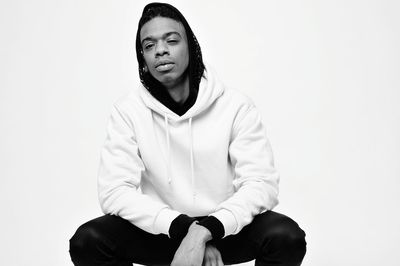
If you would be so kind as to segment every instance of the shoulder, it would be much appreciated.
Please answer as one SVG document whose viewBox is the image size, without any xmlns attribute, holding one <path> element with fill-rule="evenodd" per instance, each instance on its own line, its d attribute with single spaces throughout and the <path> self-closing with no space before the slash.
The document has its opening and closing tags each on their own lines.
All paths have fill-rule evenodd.
<svg viewBox="0 0 400 266">
<path fill-rule="evenodd" d="M 254 105 L 254 103 L 252 99 L 246 94 L 240 90 L 233 88 L 227 88 L 226 90 L 228 95 L 232 98 L 231 99 L 239 103 L 244 104 L 250 105 Z"/>
<path fill-rule="evenodd" d="M 114 107 L 121 111 L 126 111 L 134 109 L 140 108 L 143 106 L 143 102 L 140 96 L 139 88 L 131 88 L 130 90 L 116 99 L 113 104 Z"/>
<path fill-rule="evenodd" d="M 252 123 L 256 123 L 261 117 L 259 111 L 254 102 L 249 96 L 242 91 L 238 89 L 232 88 L 226 88 L 223 95 L 225 99 L 226 106 L 229 106 L 229 109 L 234 112 L 233 129 L 237 130 L 241 127 L 251 127 Z"/>
<path fill-rule="evenodd" d="M 247 95 L 240 90 L 233 88 L 226 87 L 224 91 L 223 97 L 226 102 L 233 108 L 236 109 L 236 112 L 245 112 L 255 107 L 254 101 Z"/>
<path fill-rule="evenodd" d="M 215 70 L 210 64 L 206 63 L 207 75 L 213 81 L 210 83 L 215 83 L 216 85 L 214 86 L 219 86 L 223 88 L 223 92 L 219 100 L 230 106 L 232 105 L 241 106 L 254 106 L 254 103 L 250 97 L 245 94 L 243 88 L 242 89 L 238 89 L 230 86 L 227 86 L 219 77 L 219 76 Z"/>
<path fill-rule="evenodd" d="M 140 121 L 146 113 L 146 109 L 142 100 L 139 92 L 139 88 L 132 88 L 127 92 L 120 96 L 112 103 L 111 110 L 111 117 L 115 116 L 120 117 L 132 128 L 138 123 L 134 121 Z"/>
</svg>

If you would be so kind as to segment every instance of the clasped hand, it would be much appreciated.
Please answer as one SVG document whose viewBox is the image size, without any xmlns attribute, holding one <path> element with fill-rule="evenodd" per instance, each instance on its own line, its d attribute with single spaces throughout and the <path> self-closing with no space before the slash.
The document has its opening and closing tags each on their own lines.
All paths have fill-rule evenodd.
<svg viewBox="0 0 400 266">
<path fill-rule="evenodd" d="M 189 228 L 188 233 L 182 241 L 179 247 L 175 253 L 171 266 L 224 266 L 221 255 L 217 248 L 207 243 L 212 237 L 210 231 L 204 227 L 197 224 L 197 223 L 193 223 Z"/>
</svg>

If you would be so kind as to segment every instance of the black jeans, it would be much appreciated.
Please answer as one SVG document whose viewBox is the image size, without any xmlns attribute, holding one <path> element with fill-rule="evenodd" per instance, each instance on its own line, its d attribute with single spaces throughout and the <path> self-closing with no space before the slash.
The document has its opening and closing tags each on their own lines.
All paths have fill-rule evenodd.
<svg viewBox="0 0 400 266">
<path fill-rule="evenodd" d="M 97 265 L 112 266 L 130 266 L 134 263 L 149 265 L 169 265 L 180 243 L 175 242 L 165 235 L 154 235 L 146 232 L 133 225 L 128 221 L 116 216 L 106 215 L 90 221 L 80 226 L 70 241 L 70 255 L 74 264 L 78 266 L 93 266 Z M 306 252 L 305 233 L 293 220 L 286 216 L 272 211 L 268 211 L 255 217 L 251 224 L 244 227 L 238 234 L 229 236 L 212 243 L 220 251 L 224 264 L 233 264 L 256 260 L 255 266 L 270 266 L 274 265 L 287 266 L 300 265 Z"/>
</svg>

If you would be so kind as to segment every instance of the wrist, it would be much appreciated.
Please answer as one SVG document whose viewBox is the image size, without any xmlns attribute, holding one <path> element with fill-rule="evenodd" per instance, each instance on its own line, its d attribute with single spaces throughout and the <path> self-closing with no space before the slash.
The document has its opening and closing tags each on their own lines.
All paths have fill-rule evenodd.
<svg viewBox="0 0 400 266">
<path fill-rule="evenodd" d="M 211 232 L 212 238 L 214 240 L 218 240 L 224 237 L 225 233 L 224 226 L 215 216 L 209 216 L 205 218 L 204 218 L 198 222 L 198 224 L 206 228 Z"/>
<path fill-rule="evenodd" d="M 187 234 L 190 226 L 196 219 L 192 217 L 190 217 L 184 214 L 181 214 L 173 220 L 170 226 L 169 231 L 169 237 L 174 240 L 180 242 Z"/>
<path fill-rule="evenodd" d="M 200 240 L 205 243 L 206 242 L 212 239 L 212 235 L 210 231 L 206 228 L 198 224 L 197 225 L 197 220 L 190 225 L 188 232 L 188 234 L 192 234 L 196 236 L 196 238 Z"/>
</svg>

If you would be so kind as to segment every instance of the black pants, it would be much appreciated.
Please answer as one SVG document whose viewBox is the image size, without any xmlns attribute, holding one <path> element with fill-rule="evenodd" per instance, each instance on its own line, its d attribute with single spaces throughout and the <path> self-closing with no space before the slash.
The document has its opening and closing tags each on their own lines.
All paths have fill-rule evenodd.
<svg viewBox="0 0 400 266">
<path fill-rule="evenodd" d="M 80 226 L 70 241 L 70 253 L 73 263 L 78 266 L 93 266 L 97 265 L 112 266 L 130 266 L 134 263 L 149 265 L 169 265 L 172 261 L 176 250 L 180 245 L 164 234 L 156 235 L 145 232 L 120 217 L 110 215 L 106 215 L 90 221 Z M 270 266 L 274 265 L 287 266 L 300 265 L 305 254 L 306 250 L 305 233 L 293 220 L 286 216 L 272 211 L 268 211 L 255 217 L 252 223 L 243 228 L 237 235 L 232 235 L 212 243 L 220 251 L 224 264 L 233 264 L 256 260 L 256 266 Z"/>
</svg>

